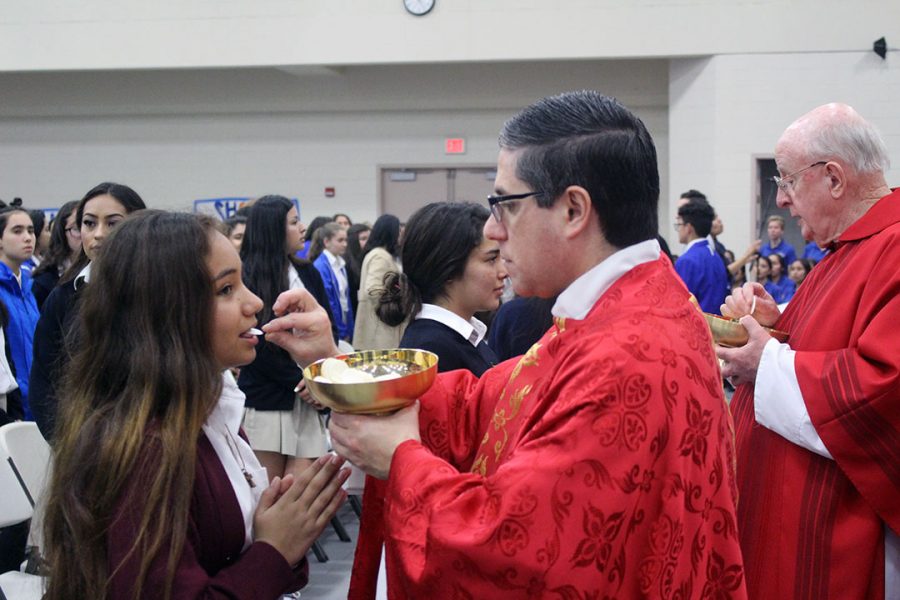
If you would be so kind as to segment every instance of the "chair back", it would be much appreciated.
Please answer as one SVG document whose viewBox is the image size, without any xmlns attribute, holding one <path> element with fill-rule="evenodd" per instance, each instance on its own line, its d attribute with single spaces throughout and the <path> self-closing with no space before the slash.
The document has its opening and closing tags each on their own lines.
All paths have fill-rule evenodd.
<svg viewBox="0 0 900 600">
<path fill-rule="evenodd" d="M 0 491 L 0 528 L 20 523 L 32 517 L 33 507 L 6 452 L 0 447 Z"/>
<path fill-rule="evenodd" d="M 50 461 L 51 455 L 50 447 L 34 422 L 15 422 L 0 426 L 0 448 L 10 457 L 24 484 L 25 491 L 28 495 L 33 507 L 43 495 L 46 484 L 49 480 Z"/>
</svg>

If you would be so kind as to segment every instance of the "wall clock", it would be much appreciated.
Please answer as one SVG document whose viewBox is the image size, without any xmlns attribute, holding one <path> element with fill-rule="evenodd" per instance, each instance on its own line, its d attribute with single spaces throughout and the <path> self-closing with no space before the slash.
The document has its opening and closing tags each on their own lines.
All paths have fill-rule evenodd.
<svg viewBox="0 0 900 600">
<path fill-rule="evenodd" d="M 434 7 L 436 0 L 403 0 L 404 6 L 409 13 L 416 16 L 423 16 L 431 11 Z"/>
</svg>

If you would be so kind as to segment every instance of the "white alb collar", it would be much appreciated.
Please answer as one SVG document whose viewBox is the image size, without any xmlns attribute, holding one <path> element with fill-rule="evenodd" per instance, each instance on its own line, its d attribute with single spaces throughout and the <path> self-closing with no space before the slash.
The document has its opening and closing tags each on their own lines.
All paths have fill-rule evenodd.
<svg viewBox="0 0 900 600">
<path fill-rule="evenodd" d="M 579 320 L 584 318 L 599 299 L 620 277 L 639 265 L 659 259 L 661 250 L 658 241 L 654 239 L 629 246 L 616 252 L 580 276 L 559 295 L 551 311 L 554 316 Z"/>
<path fill-rule="evenodd" d="M 484 339 L 487 329 L 483 323 L 474 317 L 467 321 L 454 313 L 440 306 L 426 303 L 422 305 L 420 312 L 416 315 L 415 319 L 430 319 L 441 323 L 457 332 L 474 346 L 476 346 Z"/>
</svg>

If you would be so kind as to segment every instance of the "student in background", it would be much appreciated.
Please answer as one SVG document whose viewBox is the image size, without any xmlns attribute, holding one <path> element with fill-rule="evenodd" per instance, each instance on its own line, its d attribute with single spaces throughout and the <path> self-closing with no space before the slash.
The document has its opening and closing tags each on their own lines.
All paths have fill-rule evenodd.
<svg viewBox="0 0 900 600">
<path fill-rule="evenodd" d="M 241 369 L 237 384 L 246 396 L 243 425 L 256 456 L 272 477 L 290 474 L 298 475 L 328 450 L 324 424 L 315 408 L 309 404 L 309 393 L 304 386 L 299 394 L 294 389 L 303 379 L 302 372 L 295 362 L 280 348 L 260 339 L 254 360 Z M 295 253 L 302 243 L 303 224 L 299 219 L 295 204 L 284 196 L 270 195 L 259 198 L 250 210 L 241 253 L 244 282 L 263 301 L 257 316 L 261 324 L 273 319 L 273 305 L 280 294 L 290 289 L 305 289 L 327 307 L 327 297 L 319 272 L 309 261 L 296 258 Z"/>
<path fill-rule="evenodd" d="M 236 215 L 224 221 L 224 223 L 226 230 L 226 236 L 239 253 L 245 232 L 247 219 L 246 216 L 240 216 Z"/>
<path fill-rule="evenodd" d="M 400 221 L 396 216 L 389 214 L 380 216 L 375 222 L 366 246 L 362 261 L 357 309 L 355 315 L 353 346 L 358 350 L 395 348 L 399 346 L 406 324 L 390 326 L 381 321 L 376 314 L 379 299 L 384 288 L 386 276 L 402 272 L 399 260 Z"/>
<path fill-rule="evenodd" d="M 765 290 L 774 298 L 777 304 L 782 304 L 790 301 L 796 291 L 796 284 L 792 279 L 787 276 L 784 259 L 779 254 L 773 254 L 768 257 L 771 267 L 769 276 L 769 280 L 764 286 Z"/>
<path fill-rule="evenodd" d="M 788 277 L 799 287 L 815 265 L 815 262 L 806 258 L 798 259 L 791 263 L 788 269 Z"/>
<path fill-rule="evenodd" d="M 789 264 L 797 259 L 795 249 L 788 242 L 783 239 L 785 224 L 784 218 L 778 215 L 772 215 L 767 220 L 767 231 L 769 239 L 768 243 L 762 245 L 759 251 L 762 256 L 770 256 L 773 254 L 778 254 L 785 259 L 785 264 Z"/>
<path fill-rule="evenodd" d="M 353 224 L 350 218 L 347 214 L 343 213 L 336 213 L 331 219 L 346 229 L 350 228 Z"/>
<path fill-rule="evenodd" d="M 675 269 L 690 292 L 694 295 L 703 311 L 712 314 L 719 314 L 721 305 L 730 290 L 728 273 L 726 265 L 710 244 L 708 239 L 715 213 L 710 205 L 690 201 L 679 208 L 675 228 L 679 236 L 679 242 L 688 246 L 675 263 Z"/>
<path fill-rule="evenodd" d="M 33 255 L 36 240 L 32 220 L 28 212 L 19 208 L 9 208 L 0 211 L 0 300 L 5 305 L 9 318 L 5 334 L 9 341 L 12 356 L 15 367 L 17 383 L 21 392 L 25 420 L 34 420 L 29 400 L 29 376 L 32 364 L 35 329 L 40 315 L 32 290 L 31 274 L 22 267 Z"/>
<path fill-rule="evenodd" d="M 315 260 L 316 256 L 310 256 L 310 251 L 315 233 L 323 225 L 332 221 L 331 217 L 321 216 L 317 216 L 310 222 L 303 235 L 304 242 L 301 249 L 297 253 L 297 257 L 303 259 L 307 259 L 311 261 Z"/>
<path fill-rule="evenodd" d="M 80 231 L 81 249 L 72 264 L 62 276 L 57 286 L 46 299 L 34 334 L 34 360 L 30 377 L 30 391 L 35 420 L 45 438 L 52 441 L 57 408 L 57 392 L 61 373 L 74 347 L 64 348 L 64 343 L 71 328 L 80 294 L 89 283 L 92 261 L 96 259 L 103 245 L 114 228 L 130 214 L 146 207 L 141 197 L 129 186 L 105 181 L 89 190 L 81 200 L 76 210 L 76 224 Z"/>
<path fill-rule="evenodd" d="M 331 222 L 324 225 L 316 232 L 316 237 L 321 243 L 322 251 L 313 261 L 321 276 L 324 284 L 334 322 L 338 330 L 339 339 L 349 341 L 353 338 L 354 316 L 350 300 L 349 280 L 344 257 L 347 247 L 347 230 L 339 224 Z"/>
<path fill-rule="evenodd" d="M 81 248 L 81 237 L 76 221 L 77 200 L 73 200 L 62 206 L 51 224 L 49 248 L 40 264 L 32 271 L 33 291 L 39 310 L 41 309 L 45 300 L 56 286 L 61 276 L 75 260 Z"/>
<path fill-rule="evenodd" d="M 350 301 L 354 317 L 358 314 L 357 310 L 358 306 L 358 293 L 360 286 L 362 263 L 365 252 L 366 244 L 371 233 L 371 228 L 366 223 L 357 223 L 349 227 L 347 231 L 347 237 L 348 243 L 345 257 L 350 290 Z"/>
</svg>

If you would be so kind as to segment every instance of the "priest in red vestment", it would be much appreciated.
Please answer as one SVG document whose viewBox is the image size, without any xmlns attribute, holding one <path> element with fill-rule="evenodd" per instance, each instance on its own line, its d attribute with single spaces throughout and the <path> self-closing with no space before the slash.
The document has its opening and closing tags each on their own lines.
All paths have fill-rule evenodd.
<svg viewBox="0 0 900 600">
<path fill-rule="evenodd" d="M 654 144 L 642 122 L 615 100 L 593 92 L 577 92 L 544 99 L 509 120 L 501 134 L 499 163 L 485 236 L 497 241 L 517 294 L 559 298 L 553 308 L 554 325 L 524 356 L 506 361 L 478 378 L 459 371 L 442 374 L 420 403 L 389 416 L 333 415 L 330 426 L 336 451 L 387 483 L 383 514 L 389 598 L 746 598 L 744 575 L 735 522 L 733 430 L 708 329 L 656 240 L 659 181 Z M 374 583 L 354 581 L 351 598 L 373 598 Z M 379 552 L 364 552 L 357 560 L 378 560 Z"/>
<path fill-rule="evenodd" d="M 771 297 L 757 284 L 746 284 L 726 300 L 722 313 L 737 316 L 748 315 L 756 296 L 754 315 L 741 318 L 750 333 L 750 342 L 741 349 L 716 349 L 724 362 L 723 373 L 739 384 L 732 402 L 736 431 L 739 492 L 738 525 L 747 574 L 747 585 L 751 598 L 827 599 L 900 598 L 900 347 L 900 192 L 889 190 L 883 174 L 888 165 L 887 149 L 875 129 L 847 105 L 832 104 L 817 108 L 788 127 L 776 146 L 778 203 L 798 219 L 805 238 L 832 250 L 813 270 L 781 315 Z M 756 322 L 788 332 L 788 343 L 778 344 Z"/>
</svg>

